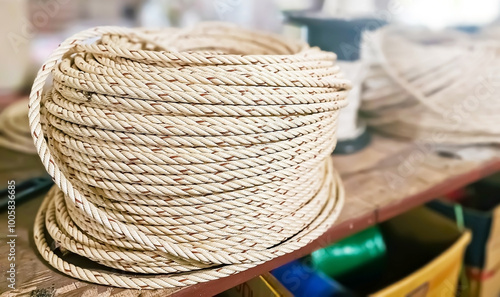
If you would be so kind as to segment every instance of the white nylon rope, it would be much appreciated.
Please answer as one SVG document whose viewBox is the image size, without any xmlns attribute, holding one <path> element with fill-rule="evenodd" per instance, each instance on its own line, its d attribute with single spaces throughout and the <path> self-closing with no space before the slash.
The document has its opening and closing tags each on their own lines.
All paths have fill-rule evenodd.
<svg viewBox="0 0 500 297">
<path fill-rule="evenodd" d="M 53 267 L 70 276 L 95 283 L 128 288 L 149 289 L 186 286 L 227 276 L 303 247 L 326 231 L 336 219 L 343 204 L 344 192 L 329 156 L 336 144 L 335 131 L 339 109 L 345 106 L 350 83 L 344 79 L 335 64 L 335 55 L 301 43 L 283 40 L 273 35 L 258 33 L 220 24 L 203 24 L 187 30 L 146 30 L 103 27 L 83 31 L 63 42 L 40 69 L 31 91 L 29 118 L 35 145 L 45 167 L 56 183 L 45 199 L 37 215 L 34 230 L 35 242 L 40 253 Z M 80 267 L 63 259 L 60 252 L 50 249 L 48 234 L 63 251 L 70 251 L 102 265 L 95 268 Z M 43 92 L 44 85 L 52 72 L 53 87 Z"/>
</svg>

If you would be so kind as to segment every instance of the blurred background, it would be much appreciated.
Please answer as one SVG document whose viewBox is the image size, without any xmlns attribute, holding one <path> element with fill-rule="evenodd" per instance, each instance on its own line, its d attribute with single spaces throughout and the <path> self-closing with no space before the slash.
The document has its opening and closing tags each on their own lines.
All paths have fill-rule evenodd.
<svg viewBox="0 0 500 297">
<path fill-rule="evenodd" d="M 57 46 L 65 38 L 85 28 L 102 25 L 114 25 L 132 27 L 162 27 L 167 26 L 186 27 L 205 20 L 234 22 L 244 27 L 274 32 L 294 37 L 307 39 L 307 32 L 296 21 L 293 25 L 287 17 L 291 12 L 301 11 L 319 18 L 336 16 L 346 18 L 369 17 L 378 19 L 386 23 L 428 27 L 435 30 L 450 27 L 460 27 L 470 31 L 476 28 L 498 22 L 500 10 L 500 1 L 496 0 L 351 0 L 182 0 L 72 0 L 0 0 L 0 106 L 4 106 L 16 99 L 15 94 L 28 92 L 38 67 Z"/>
</svg>

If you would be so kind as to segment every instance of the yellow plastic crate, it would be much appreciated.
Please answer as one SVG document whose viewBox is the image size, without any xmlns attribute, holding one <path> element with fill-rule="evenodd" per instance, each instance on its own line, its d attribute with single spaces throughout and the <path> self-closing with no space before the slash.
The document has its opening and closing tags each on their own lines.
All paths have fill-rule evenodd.
<svg viewBox="0 0 500 297">
<path fill-rule="evenodd" d="M 447 241 L 451 239 L 453 243 L 439 255 L 422 267 L 404 278 L 370 295 L 373 297 L 456 297 L 458 280 L 463 260 L 465 250 L 471 239 L 470 231 L 460 232 L 454 222 L 426 209 L 421 208 L 412 211 L 391 223 L 397 232 L 410 234 L 407 236 L 419 237 L 422 242 L 428 242 L 433 245 L 441 240 Z M 425 221 L 421 219 L 425 217 Z"/>
<path fill-rule="evenodd" d="M 294 297 L 273 275 L 269 273 L 265 273 L 246 282 L 238 285 L 233 288 L 226 291 L 218 295 L 218 297 Z"/>
</svg>

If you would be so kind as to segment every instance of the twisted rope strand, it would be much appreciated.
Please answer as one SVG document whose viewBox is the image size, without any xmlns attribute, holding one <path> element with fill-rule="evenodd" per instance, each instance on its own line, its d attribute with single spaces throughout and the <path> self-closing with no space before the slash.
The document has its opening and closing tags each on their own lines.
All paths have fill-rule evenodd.
<svg viewBox="0 0 500 297">
<path fill-rule="evenodd" d="M 498 143 L 500 132 L 496 123 L 499 109 L 498 90 L 495 86 L 495 80 L 499 58 L 498 44 L 491 39 L 483 37 L 476 38 L 450 31 L 446 35 L 421 31 L 416 33 L 411 30 L 398 30 L 388 27 L 374 33 L 367 46 L 374 52 L 372 69 L 365 83 L 361 109 L 369 124 L 380 131 L 397 136 L 415 139 L 436 144 Z"/>
<path fill-rule="evenodd" d="M 30 98 L 29 122 L 37 151 L 56 184 L 48 194 L 37 215 L 34 231 L 35 242 L 40 253 L 53 267 L 66 274 L 90 282 L 127 288 L 150 289 L 186 286 L 228 276 L 303 247 L 327 230 L 336 219 L 343 204 L 344 192 L 329 156 L 336 144 L 335 132 L 339 110 L 346 105 L 346 95 L 351 86 L 335 64 L 335 55 L 301 43 L 283 40 L 273 35 L 248 31 L 222 24 L 205 24 L 186 30 L 166 29 L 162 31 L 101 27 L 81 32 L 62 43 L 41 68 L 34 83 Z M 53 239 L 59 248 L 95 261 L 95 268 L 83 268 L 69 262 L 48 246 Z M 50 73 L 54 81 L 50 90 L 42 91 Z M 107 267 L 125 271 L 130 274 L 111 272 Z"/>
</svg>

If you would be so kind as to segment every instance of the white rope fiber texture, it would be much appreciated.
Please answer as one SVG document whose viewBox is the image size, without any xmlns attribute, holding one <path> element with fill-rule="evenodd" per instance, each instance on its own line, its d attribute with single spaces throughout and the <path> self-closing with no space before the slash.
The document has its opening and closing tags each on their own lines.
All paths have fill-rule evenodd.
<svg viewBox="0 0 500 297">
<path fill-rule="evenodd" d="M 8 149 L 28 154 L 37 154 L 36 150 L 34 146 L 30 131 L 30 128 L 27 115 L 28 115 L 28 99 L 26 98 L 15 102 L 6 107 L 0 114 L 0 146 L 4 147 Z"/>
<path fill-rule="evenodd" d="M 371 50 L 373 58 L 368 61 L 372 66 L 364 83 L 361 110 L 369 125 L 387 134 L 441 144 L 500 143 L 500 127 L 497 123 L 500 110 L 500 93 L 498 71 L 500 64 L 500 44 L 492 38 L 474 37 L 455 31 L 447 31 L 442 34 L 387 27 L 372 34 L 366 48 Z"/>
<path fill-rule="evenodd" d="M 29 115 L 32 134 L 39 156 L 56 184 L 50 191 L 38 212 L 34 228 L 35 243 L 40 253 L 49 264 L 67 275 L 90 282 L 126 288 L 147 289 L 182 287 L 221 278 L 252 267 L 305 246 L 326 231 L 335 221 L 343 204 L 344 192 L 329 156 L 335 147 L 336 118 L 351 86 L 335 64 L 335 55 L 301 43 L 218 23 L 208 23 L 181 30 L 170 29 L 150 31 L 112 27 L 100 27 L 81 32 L 63 42 L 41 68 L 32 88 Z M 98 265 L 81 267 L 65 260 L 62 250 L 85 257 Z M 43 92 L 44 85 L 52 72 L 52 87 Z M 50 248 L 52 238 L 59 250 Z"/>
</svg>

